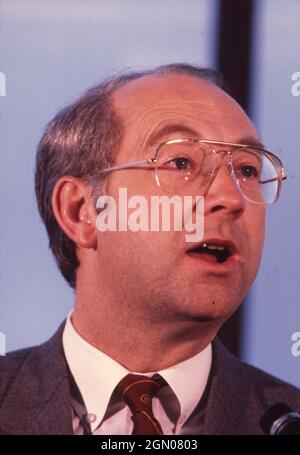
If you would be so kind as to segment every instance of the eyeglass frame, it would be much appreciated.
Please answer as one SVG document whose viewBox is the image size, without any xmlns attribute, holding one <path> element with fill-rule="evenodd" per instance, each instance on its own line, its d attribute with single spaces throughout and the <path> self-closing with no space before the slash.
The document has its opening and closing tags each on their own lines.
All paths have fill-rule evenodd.
<svg viewBox="0 0 300 455">
<path fill-rule="evenodd" d="M 280 194 L 282 181 L 286 180 L 287 178 L 283 164 L 279 157 L 268 150 L 262 147 L 244 144 L 222 141 L 218 141 L 205 139 L 185 138 L 180 139 L 173 139 L 165 141 L 156 147 L 154 158 L 147 158 L 145 159 L 113 166 L 102 170 L 99 173 L 100 175 L 118 170 L 134 168 L 147 164 L 151 164 L 156 167 L 158 161 L 157 158 L 159 151 L 164 145 L 186 142 L 192 142 L 202 144 L 207 144 L 220 145 L 241 148 L 250 148 L 264 153 L 274 164 L 276 169 L 278 163 L 278 170 L 281 174 L 278 178 L 270 179 L 260 183 L 268 183 L 278 180 L 278 188 L 275 200 L 272 202 L 275 203 L 278 199 Z M 226 150 L 217 151 L 213 148 L 211 148 L 212 153 L 215 155 L 226 152 Z M 156 175 L 156 182 L 158 187 L 161 188 L 161 186 L 157 174 Z M 212 181 L 216 174 L 211 174 Z M 227 154 L 232 154 L 231 151 L 227 151 Z M 231 174 L 235 172 L 230 170 Z"/>
</svg>

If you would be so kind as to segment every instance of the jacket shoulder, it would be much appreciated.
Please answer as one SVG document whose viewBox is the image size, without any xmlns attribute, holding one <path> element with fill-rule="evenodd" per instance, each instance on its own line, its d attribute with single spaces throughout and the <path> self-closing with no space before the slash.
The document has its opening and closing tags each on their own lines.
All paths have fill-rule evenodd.
<svg viewBox="0 0 300 455">
<path fill-rule="evenodd" d="M 62 342 L 62 334 L 65 323 L 63 323 L 52 337 L 45 342 L 39 345 L 18 350 L 9 353 L 5 356 L 0 357 L 0 404 L 7 392 L 12 386 L 15 388 L 20 380 L 24 384 L 38 385 L 45 376 L 45 372 L 51 372 L 50 368 L 54 369 L 57 373 L 58 368 L 64 371 L 65 364 L 63 360 L 64 356 Z M 63 366 L 63 368 L 58 367 Z"/>
<path fill-rule="evenodd" d="M 68 380 L 68 373 L 62 345 L 62 335 L 64 323 L 58 330 L 52 338 L 39 346 L 22 349 L 8 354 L 0 359 L 0 434 L 71 434 L 71 419 L 70 400 Z"/>
<path fill-rule="evenodd" d="M 293 410 L 300 413 L 300 390 L 296 387 L 268 373 L 237 358 L 227 351 L 228 350 L 218 341 L 214 344 L 215 364 L 215 373 L 214 377 L 215 387 L 215 392 L 219 401 L 230 410 L 229 412 L 235 422 L 235 428 L 244 427 L 246 433 L 254 430 L 256 435 L 260 433 L 259 424 L 260 418 L 269 408 L 275 404 L 282 403 L 288 406 Z"/>
<path fill-rule="evenodd" d="M 249 364 L 244 361 L 236 359 L 236 361 L 239 365 L 240 374 L 242 374 L 243 379 L 253 386 L 257 393 L 259 395 L 263 396 L 267 399 L 275 400 L 291 398 L 296 400 L 295 403 L 297 403 L 299 412 L 300 412 L 300 389 L 293 385 L 259 368 Z"/>
<path fill-rule="evenodd" d="M 24 380 L 35 380 L 39 377 L 38 372 L 41 365 L 42 356 L 45 349 L 45 343 L 41 345 L 18 350 L 7 354 L 6 356 L 0 357 L 0 404 L 7 394 L 9 390 L 22 374 Z M 25 372 L 25 377 L 23 376 Z"/>
<path fill-rule="evenodd" d="M 281 402 L 300 414 L 300 390 L 296 387 L 276 377 L 233 356 L 222 344 L 217 338 L 213 343 L 213 360 L 208 397 L 207 410 L 208 410 L 205 425 L 205 430 L 207 434 L 263 434 L 260 422 L 263 415 L 270 407 Z"/>
</svg>

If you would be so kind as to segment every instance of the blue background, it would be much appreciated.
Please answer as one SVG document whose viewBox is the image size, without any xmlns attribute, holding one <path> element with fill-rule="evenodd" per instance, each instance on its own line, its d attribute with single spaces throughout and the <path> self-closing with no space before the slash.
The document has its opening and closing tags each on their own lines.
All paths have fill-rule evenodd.
<svg viewBox="0 0 300 455">
<path fill-rule="evenodd" d="M 72 307 L 74 295 L 59 273 L 48 249 L 48 241 L 36 208 L 33 181 L 36 146 L 46 124 L 58 110 L 78 96 L 82 91 L 111 74 L 129 67 L 137 69 L 171 62 L 182 61 L 205 66 L 215 66 L 215 54 L 218 0 L 212 0 L 22 0 L 1 0 L 0 5 L 0 71 L 6 74 L 6 97 L 0 97 L 0 205 L 1 211 L 0 234 L 0 331 L 6 335 L 7 351 L 42 342 L 50 336 Z M 300 160 L 299 142 L 300 98 L 291 96 L 292 73 L 300 71 L 300 1 L 259 0 L 256 11 L 253 56 L 253 79 L 251 113 L 265 144 L 283 159 L 289 178 L 285 184 L 281 201 L 268 209 L 268 227 L 264 255 L 259 275 L 247 299 L 242 330 L 243 359 L 300 386 L 300 358 L 291 355 L 292 333 L 300 330 L 300 276 L 299 272 L 300 244 L 298 237 L 300 230 L 299 178 Z"/>
</svg>

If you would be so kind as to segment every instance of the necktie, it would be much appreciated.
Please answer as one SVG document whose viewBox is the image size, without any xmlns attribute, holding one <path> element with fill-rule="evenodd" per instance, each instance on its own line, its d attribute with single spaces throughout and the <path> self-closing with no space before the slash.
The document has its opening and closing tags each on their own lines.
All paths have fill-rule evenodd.
<svg viewBox="0 0 300 455">
<path fill-rule="evenodd" d="M 159 377 L 154 379 L 143 375 L 129 374 L 121 380 L 116 389 L 120 397 L 129 407 L 132 413 L 132 420 L 134 425 L 132 435 L 156 435 L 163 434 L 160 424 L 154 416 L 152 409 L 152 399 L 162 386 L 166 384 L 163 379 Z"/>
</svg>

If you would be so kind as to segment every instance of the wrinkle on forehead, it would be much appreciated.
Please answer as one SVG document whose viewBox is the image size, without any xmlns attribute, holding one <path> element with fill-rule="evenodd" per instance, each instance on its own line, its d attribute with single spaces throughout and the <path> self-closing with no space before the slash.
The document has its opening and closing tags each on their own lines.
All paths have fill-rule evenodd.
<svg viewBox="0 0 300 455">
<path fill-rule="evenodd" d="M 189 127 L 193 129 L 198 133 L 198 137 L 209 139 L 218 139 L 237 140 L 241 137 L 249 135 L 256 137 L 256 131 L 252 124 L 246 115 L 242 115 L 237 111 L 216 108 L 213 112 L 206 108 L 206 105 L 201 109 L 196 108 L 195 103 L 193 109 L 183 106 L 178 109 L 178 106 L 171 103 L 166 107 L 161 107 L 157 106 L 149 111 L 141 113 L 134 112 L 130 117 L 124 119 L 124 126 L 127 131 L 134 129 L 139 132 L 138 142 L 141 147 L 145 145 L 149 137 L 154 131 L 174 123 Z M 232 131 L 232 137 L 223 138 L 218 136 L 218 131 L 222 126 Z M 243 133 L 235 134 L 237 123 L 244 129 Z M 211 135 L 206 132 L 212 130 L 216 131 Z"/>
<path fill-rule="evenodd" d="M 237 109 L 234 109 L 226 104 L 211 104 L 191 102 L 184 102 L 180 105 L 171 102 L 169 103 L 156 104 L 156 106 L 147 110 L 139 108 L 129 111 L 125 118 L 123 118 L 123 123 L 125 127 L 129 126 L 135 122 L 148 122 L 155 123 L 156 119 L 162 118 L 162 117 L 171 119 L 180 118 L 182 119 L 187 118 L 195 121 L 218 121 L 225 123 L 244 120 L 250 123 L 248 118 L 241 108 L 237 104 Z"/>
<path fill-rule="evenodd" d="M 117 90 L 113 96 L 113 102 L 116 110 L 122 121 L 125 132 L 125 142 L 134 140 L 129 136 L 135 135 L 135 144 L 142 148 L 153 131 L 172 123 L 181 124 L 200 132 L 198 137 L 204 137 L 208 139 L 233 140 L 246 136 L 257 136 L 256 130 L 244 111 L 236 101 L 218 87 L 207 81 L 188 76 L 164 75 L 150 79 L 150 77 L 131 82 Z"/>
</svg>

